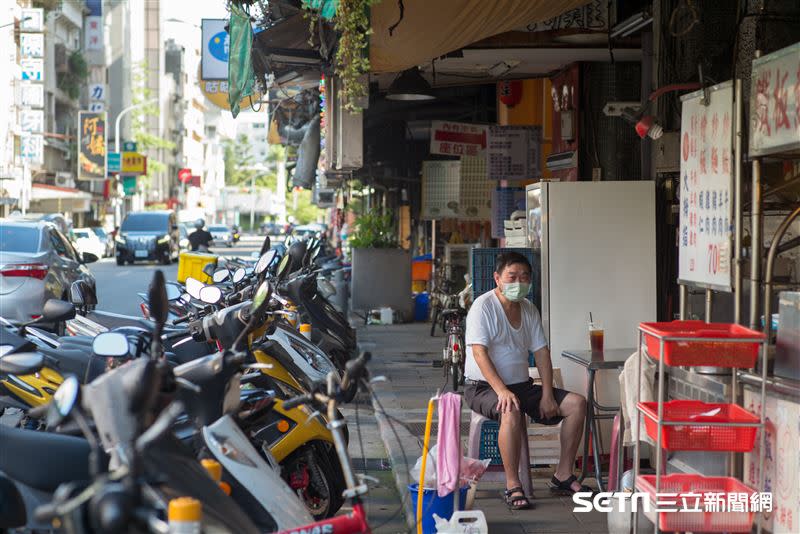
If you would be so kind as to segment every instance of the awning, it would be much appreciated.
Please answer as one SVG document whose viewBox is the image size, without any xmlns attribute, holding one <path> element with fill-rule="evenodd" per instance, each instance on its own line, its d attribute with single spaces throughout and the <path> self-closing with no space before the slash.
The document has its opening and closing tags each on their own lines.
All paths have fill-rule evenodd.
<svg viewBox="0 0 800 534">
<path fill-rule="evenodd" d="M 90 205 L 93 198 L 90 193 L 73 188 L 69 188 L 37 183 L 33 183 L 32 188 L 31 202 L 32 206 L 30 210 L 44 213 L 55 212 L 62 213 L 66 212 L 79 213 L 90 211 Z"/>
<path fill-rule="evenodd" d="M 371 24 L 373 31 L 369 43 L 370 63 L 372 72 L 399 72 L 414 66 L 423 64 L 443 55 L 489 37 L 520 28 L 532 23 L 546 20 L 588 3 L 589 0 L 451 0 L 440 2 L 428 0 L 403 0 L 404 12 L 401 20 L 397 1 L 385 0 L 371 7 Z M 400 20 L 390 36 L 388 30 Z"/>
</svg>

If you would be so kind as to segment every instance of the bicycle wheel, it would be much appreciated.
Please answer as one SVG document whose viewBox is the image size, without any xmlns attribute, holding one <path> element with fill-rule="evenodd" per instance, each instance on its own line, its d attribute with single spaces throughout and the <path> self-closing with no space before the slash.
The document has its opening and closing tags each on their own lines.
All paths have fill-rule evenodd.
<svg viewBox="0 0 800 534">
<path fill-rule="evenodd" d="M 439 314 L 439 309 L 437 305 L 432 309 L 431 316 L 431 323 L 430 336 L 433 337 L 435 336 L 435 331 L 437 326 Z"/>
<path fill-rule="evenodd" d="M 452 391 L 457 393 L 461 380 L 461 370 L 459 365 L 451 365 Z"/>
</svg>

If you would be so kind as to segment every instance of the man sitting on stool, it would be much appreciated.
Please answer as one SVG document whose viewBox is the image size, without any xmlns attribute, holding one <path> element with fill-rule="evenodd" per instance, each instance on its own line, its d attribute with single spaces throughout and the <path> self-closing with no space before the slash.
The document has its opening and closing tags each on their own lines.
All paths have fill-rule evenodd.
<svg viewBox="0 0 800 534">
<path fill-rule="evenodd" d="M 591 490 L 577 482 L 573 468 L 586 414 L 586 401 L 583 396 L 553 387 L 553 372 L 549 349 L 543 332 L 539 310 L 526 298 L 531 285 L 531 265 L 523 255 L 512 251 L 498 255 L 494 276 L 497 288 L 476 298 L 466 319 L 465 400 L 473 411 L 499 422 L 498 443 L 506 477 L 505 501 L 510 509 L 528 509 L 531 505 L 521 486 L 517 470 L 520 452 L 520 439 L 525 439 L 523 413 L 542 425 L 554 425 L 563 420 L 560 436 L 561 450 L 559 463 L 550 482 L 551 491 L 566 494 Z M 528 372 L 528 352 L 533 352 L 543 386 L 535 385 Z"/>
</svg>

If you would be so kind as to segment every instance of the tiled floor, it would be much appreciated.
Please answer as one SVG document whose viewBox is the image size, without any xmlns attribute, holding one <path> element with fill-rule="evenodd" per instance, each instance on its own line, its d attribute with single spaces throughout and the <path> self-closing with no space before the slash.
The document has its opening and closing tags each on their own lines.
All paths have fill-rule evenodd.
<svg viewBox="0 0 800 534">
<path fill-rule="evenodd" d="M 360 324 L 358 330 L 360 349 L 372 351 L 373 359 L 369 366 L 372 377 L 384 375 L 387 381 L 374 383 L 376 413 L 375 418 L 390 461 L 400 494 L 404 495 L 409 524 L 413 526 L 413 514 L 405 488 L 409 482 L 408 470 L 421 454 L 421 443 L 428 399 L 446 384 L 440 368 L 435 368 L 432 362 L 439 357 L 444 340 L 441 335 L 430 338 L 428 324 L 413 324 L 382 326 Z M 510 511 L 501 499 L 502 482 L 493 483 L 479 482 L 474 508 L 484 511 L 491 532 L 512 533 L 608 533 L 607 516 L 599 512 L 573 514 L 573 503 L 569 497 L 552 496 L 545 484 L 553 473 L 534 469 L 534 509 L 522 511 Z M 462 413 L 462 421 L 469 421 L 466 407 Z M 390 529 L 380 529 L 375 532 L 397 532 Z M 466 439 L 465 424 L 461 439 Z M 380 413 L 382 407 L 386 415 Z"/>
</svg>

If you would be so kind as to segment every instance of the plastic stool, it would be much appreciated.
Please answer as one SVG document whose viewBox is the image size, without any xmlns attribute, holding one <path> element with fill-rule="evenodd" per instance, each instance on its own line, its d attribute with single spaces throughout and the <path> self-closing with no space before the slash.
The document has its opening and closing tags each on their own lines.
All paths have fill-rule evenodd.
<svg viewBox="0 0 800 534">
<path fill-rule="evenodd" d="M 524 491 L 529 498 L 533 498 L 533 488 L 530 473 L 530 458 L 527 431 L 527 417 L 524 413 L 520 413 L 523 420 L 520 453 L 518 468 L 519 477 Z M 471 413 L 467 455 L 471 458 L 479 458 L 481 435 L 481 430 L 484 423 L 491 420 L 474 411 Z M 493 482 L 498 482 L 505 481 L 505 475 L 503 471 L 490 471 L 488 469 L 480 479 Z"/>
</svg>

